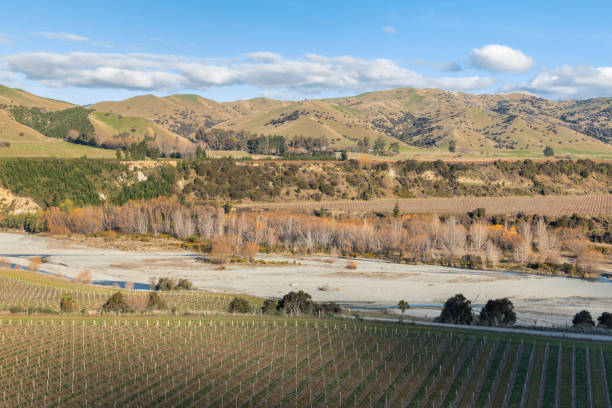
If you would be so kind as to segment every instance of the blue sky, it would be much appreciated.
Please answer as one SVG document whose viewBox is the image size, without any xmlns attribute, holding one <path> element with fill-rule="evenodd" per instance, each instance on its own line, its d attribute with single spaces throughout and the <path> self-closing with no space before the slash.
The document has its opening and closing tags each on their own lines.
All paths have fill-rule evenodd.
<svg viewBox="0 0 612 408">
<path fill-rule="evenodd" d="M 223 101 L 262 96 L 291 99 L 329 97 L 403 86 L 440 88 L 465 92 L 488 93 L 520 91 L 550 98 L 582 98 L 612 95 L 612 2 L 493 1 L 261 1 L 257 2 L 147 1 L 24 1 L 2 3 L 3 23 L 0 27 L 0 83 L 23 88 L 34 93 L 84 104 L 103 100 L 120 99 L 143 93 L 162 95 L 188 92 Z"/>
</svg>

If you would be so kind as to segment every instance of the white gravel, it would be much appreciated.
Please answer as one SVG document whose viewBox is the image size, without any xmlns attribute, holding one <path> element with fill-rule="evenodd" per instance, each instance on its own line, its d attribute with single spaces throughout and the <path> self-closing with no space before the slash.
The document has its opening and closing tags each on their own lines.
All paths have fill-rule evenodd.
<svg viewBox="0 0 612 408">
<path fill-rule="evenodd" d="M 573 314 L 587 308 L 595 317 L 604 311 L 612 311 L 612 283 L 565 278 L 498 272 L 466 270 L 426 265 L 401 265 L 375 260 L 357 260 L 357 268 L 353 270 L 346 269 L 347 260 L 339 258 L 263 256 L 258 257 L 270 261 L 289 261 L 289 265 L 265 265 L 258 266 L 232 265 L 221 271 L 215 266 L 198 259 L 197 255 L 184 251 L 143 251 L 133 252 L 76 245 L 46 236 L 11 233 L 0 233 L 0 256 L 14 263 L 27 265 L 31 256 L 47 256 L 41 270 L 74 277 L 83 270 L 91 270 L 94 280 L 117 280 L 147 283 L 150 277 L 171 276 L 188 278 L 200 289 L 223 292 L 246 293 L 262 296 L 280 297 L 291 290 L 303 290 L 310 293 L 316 301 L 334 301 L 355 306 L 382 306 L 395 305 L 401 298 L 412 304 L 440 304 L 455 293 L 462 293 L 476 305 L 483 304 L 490 298 L 508 297 L 514 302 L 520 323 L 527 325 L 569 325 Z M 418 307 L 408 310 L 407 316 L 431 317 L 439 312 L 425 307 Z M 320 290 L 324 285 L 328 290 Z"/>
</svg>

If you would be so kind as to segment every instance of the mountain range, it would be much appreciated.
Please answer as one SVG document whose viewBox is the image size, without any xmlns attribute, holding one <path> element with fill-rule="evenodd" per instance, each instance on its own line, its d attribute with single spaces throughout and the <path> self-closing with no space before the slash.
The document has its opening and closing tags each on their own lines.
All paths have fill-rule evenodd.
<svg viewBox="0 0 612 408">
<path fill-rule="evenodd" d="M 256 134 L 294 136 L 325 136 L 334 150 L 354 149 L 358 142 L 366 137 L 372 143 L 380 137 L 386 143 L 399 142 L 402 155 L 449 154 L 449 147 L 453 145 L 454 155 L 470 156 L 531 157 L 541 156 L 545 146 L 551 146 L 558 156 L 612 158 L 612 98 L 555 101 L 519 93 L 509 94 L 479 95 L 432 89 L 401 88 L 338 98 L 293 101 L 258 98 L 229 102 L 218 102 L 191 94 L 180 94 L 163 97 L 143 95 L 120 101 L 99 102 L 88 106 L 87 117 L 93 127 L 88 136 L 92 145 L 112 147 L 114 143 L 132 143 L 145 139 L 155 141 L 162 151 L 195 149 L 195 133 L 215 129 L 244 131 Z M 57 112 L 76 107 L 69 103 L 41 97 L 22 90 L 0 86 L 0 139 L 17 144 L 26 133 L 33 143 L 46 142 L 45 130 L 15 115 L 15 107 L 21 106 L 46 112 Z"/>
</svg>

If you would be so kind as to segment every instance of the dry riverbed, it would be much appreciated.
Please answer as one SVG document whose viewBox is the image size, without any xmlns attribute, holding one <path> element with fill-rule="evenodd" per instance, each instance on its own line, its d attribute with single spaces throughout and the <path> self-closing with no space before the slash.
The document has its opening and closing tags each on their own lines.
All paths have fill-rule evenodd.
<svg viewBox="0 0 612 408">
<path fill-rule="evenodd" d="M 402 265 L 376 260 L 356 260 L 357 269 L 346 269 L 347 260 L 333 257 L 291 257 L 262 255 L 258 258 L 270 261 L 287 261 L 282 265 L 229 265 L 222 270 L 204 261 L 199 255 L 176 249 L 163 249 L 131 251 L 94 245 L 79 244 L 76 239 L 66 240 L 45 236 L 2 232 L 0 236 L 0 257 L 15 264 L 26 265 L 33 256 L 42 256 L 44 261 L 40 270 L 73 278 L 83 270 L 91 271 L 94 281 L 128 281 L 144 285 L 153 277 L 166 277 L 189 278 L 199 289 L 222 292 L 245 293 L 268 297 L 279 297 L 291 290 L 303 290 L 310 293 L 316 301 L 336 301 L 350 308 L 365 307 L 382 307 L 396 305 L 401 298 L 416 306 L 408 311 L 406 316 L 433 317 L 440 312 L 435 308 L 455 293 L 462 293 L 477 306 L 492 298 L 509 297 L 517 308 L 519 323 L 527 325 L 566 325 L 577 311 L 588 308 L 594 316 L 612 309 L 612 283 L 565 278 L 490 271 L 478 271 L 427 265 Z"/>
</svg>

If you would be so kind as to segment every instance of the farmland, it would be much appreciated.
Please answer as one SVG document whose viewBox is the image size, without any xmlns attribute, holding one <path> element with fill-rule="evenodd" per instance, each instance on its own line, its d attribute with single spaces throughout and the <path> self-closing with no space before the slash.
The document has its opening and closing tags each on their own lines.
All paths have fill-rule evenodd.
<svg viewBox="0 0 612 408">
<path fill-rule="evenodd" d="M 44 275 L 35 272 L 22 270 L 0 270 L 0 310 L 9 310 L 16 307 L 25 311 L 33 310 L 37 311 L 42 310 L 59 313 L 59 299 L 63 293 L 71 293 L 74 297 L 79 308 L 85 311 L 97 311 L 117 289 L 113 289 L 91 285 Z M 171 291 L 169 292 L 158 292 L 169 310 L 202 314 L 226 312 L 233 295 L 207 293 L 196 291 Z M 148 291 L 136 291 L 124 290 L 128 303 L 133 310 L 142 311 L 146 307 Z M 254 305 L 260 305 L 263 300 L 250 296 L 246 296 Z"/>
<path fill-rule="evenodd" d="M 491 333 L 470 333 L 401 325 L 318 319 L 215 318 L 211 319 L 135 318 L 42 318 L 0 319 L 1 397 L 5 406 L 303 406 L 351 407 L 356 406 L 398 407 L 539 406 L 609 406 L 612 378 L 612 348 L 610 344 L 570 342 L 537 337 L 501 336 Z"/>
<path fill-rule="evenodd" d="M 266 203 L 246 204 L 242 207 L 307 211 L 311 211 L 323 208 L 330 211 L 367 212 L 377 211 L 384 212 L 391 212 L 397 202 L 401 211 L 408 213 L 465 213 L 478 208 L 484 208 L 488 214 L 508 214 L 522 212 L 528 214 L 559 216 L 578 214 L 587 216 L 612 215 L 612 195 L 565 196 L 550 196 L 486 197 L 419 198 L 409 199 L 383 199 L 379 200 L 309 201 L 278 203 Z"/>
</svg>

